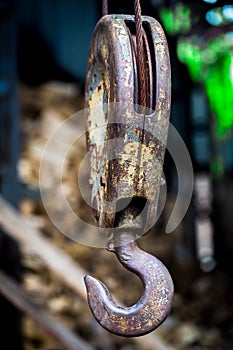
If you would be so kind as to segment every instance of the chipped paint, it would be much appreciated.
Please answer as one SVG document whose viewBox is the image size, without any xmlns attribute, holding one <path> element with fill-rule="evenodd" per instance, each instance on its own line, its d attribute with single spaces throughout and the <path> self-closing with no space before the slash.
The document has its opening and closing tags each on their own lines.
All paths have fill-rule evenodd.
<svg viewBox="0 0 233 350">
<path fill-rule="evenodd" d="M 98 224 L 103 227 L 110 227 L 114 225 L 114 208 L 118 200 L 129 197 L 143 197 L 149 200 L 147 219 L 148 228 L 156 215 L 159 188 L 162 171 L 170 109 L 170 69 L 168 49 L 165 36 L 159 23 L 150 17 L 143 17 L 143 21 L 148 23 L 152 35 L 155 54 L 153 58 L 156 62 L 156 74 L 157 78 L 155 96 L 156 104 L 154 113 L 146 115 L 136 113 L 133 105 L 135 90 L 135 83 L 133 55 L 127 27 L 125 21 L 134 21 L 134 16 L 110 15 L 101 19 L 96 27 L 91 46 L 87 71 L 86 94 L 86 107 L 90 108 L 87 118 L 88 131 L 87 140 L 88 148 L 91 152 L 91 162 L 92 166 L 91 177 L 93 181 L 92 194 L 93 201 L 96 197 L 99 204 Z M 108 140 L 122 137 L 115 150 L 108 149 L 105 144 Z M 111 113 L 111 104 L 115 102 L 122 102 L 122 108 L 117 115 Z M 108 201 L 109 208 L 108 213 L 104 212 L 104 201 Z M 100 181 L 102 175 L 106 178 L 106 186 L 101 186 Z M 109 121 L 120 124 L 117 128 L 110 124 L 102 126 Z M 116 159 L 108 161 L 110 154 L 114 154 Z M 157 136 L 161 142 L 155 139 L 153 135 Z"/>
</svg>

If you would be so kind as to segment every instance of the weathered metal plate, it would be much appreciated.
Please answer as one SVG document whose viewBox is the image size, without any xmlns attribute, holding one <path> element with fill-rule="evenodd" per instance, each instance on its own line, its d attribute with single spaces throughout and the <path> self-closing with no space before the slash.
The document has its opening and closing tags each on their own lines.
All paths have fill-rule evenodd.
<svg viewBox="0 0 233 350">
<path fill-rule="evenodd" d="M 167 43 L 164 33 L 159 23 L 155 19 L 145 16 L 141 17 L 150 34 L 154 64 L 156 80 L 155 89 L 155 111 L 144 109 L 142 114 L 136 106 L 135 91 L 137 83 L 135 79 L 135 65 L 129 33 L 129 25 L 134 23 L 134 16 L 110 15 L 104 17 L 98 22 L 92 40 L 88 62 L 85 97 L 87 111 L 87 146 L 90 153 L 91 168 L 90 179 L 92 186 L 92 204 L 94 208 L 94 212 L 98 225 L 102 227 L 114 227 L 116 224 L 115 220 L 117 203 L 124 199 L 140 197 L 148 201 L 144 233 L 150 228 L 156 215 L 158 194 L 160 185 L 170 110 L 170 64 Z M 136 219 L 135 228 L 139 225 Z M 135 226 L 133 221 L 131 227 Z"/>
</svg>

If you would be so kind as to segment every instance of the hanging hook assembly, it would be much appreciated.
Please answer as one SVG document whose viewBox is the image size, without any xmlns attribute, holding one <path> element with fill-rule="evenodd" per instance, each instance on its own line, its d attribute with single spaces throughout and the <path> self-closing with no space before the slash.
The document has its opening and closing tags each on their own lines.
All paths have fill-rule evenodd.
<svg viewBox="0 0 233 350">
<path fill-rule="evenodd" d="M 139 336 L 147 333 L 158 327 L 168 315 L 171 307 L 173 295 L 173 285 L 171 277 L 167 269 L 158 259 L 137 247 L 136 239 L 148 232 L 155 222 L 170 113 L 170 94 L 171 86 L 169 54 L 166 39 L 161 26 L 154 18 L 142 16 L 141 37 L 143 41 L 144 57 L 139 61 L 137 54 L 137 30 L 134 16 L 124 15 L 105 15 L 98 23 L 94 32 L 89 55 L 85 96 L 87 115 L 87 146 L 90 156 L 90 182 L 92 186 L 92 206 L 97 225 L 114 231 L 113 237 L 107 244 L 107 250 L 115 253 L 119 261 L 125 268 L 139 276 L 143 283 L 144 290 L 140 299 L 135 305 L 126 308 L 116 304 L 107 288 L 102 282 L 90 276 L 85 277 L 89 305 L 95 318 L 103 327 L 116 334 L 123 336 Z M 143 83 L 139 62 L 144 64 L 143 68 L 145 80 Z"/>
<path fill-rule="evenodd" d="M 134 305 L 130 307 L 122 307 L 116 304 L 105 285 L 97 279 L 90 276 L 85 276 L 85 280 L 88 296 L 88 301 L 93 314 L 97 321 L 105 328 L 116 334 L 123 336 L 138 336 L 146 334 L 158 327 L 164 320 L 167 316 L 170 310 L 173 297 L 173 284 L 169 273 L 165 266 L 156 258 L 138 248 L 134 235 L 127 232 L 120 232 L 117 237 L 117 246 L 115 247 L 113 241 L 108 244 L 113 247 L 109 249 L 114 252 L 122 265 L 139 276 L 143 283 L 144 287 L 144 291 L 139 301 Z"/>
</svg>

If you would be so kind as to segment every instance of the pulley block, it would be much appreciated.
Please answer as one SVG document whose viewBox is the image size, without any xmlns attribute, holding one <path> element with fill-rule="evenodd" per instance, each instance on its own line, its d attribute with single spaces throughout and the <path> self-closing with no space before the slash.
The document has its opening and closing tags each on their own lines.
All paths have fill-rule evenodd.
<svg viewBox="0 0 233 350">
<path fill-rule="evenodd" d="M 130 204 L 139 209 L 132 215 L 132 219 L 120 226 L 124 227 L 141 228 L 145 234 L 153 224 L 156 216 L 157 204 L 163 164 L 170 111 L 170 94 L 171 86 L 169 52 L 165 36 L 161 25 L 152 17 L 142 16 L 144 50 L 145 54 L 144 60 L 146 76 L 146 106 L 140 106 L 140 89 L 138 67 L 137 63 L 136 32 L 134 16 L 126 15 L 109 15 L 103 17 L 96 26 L 91 45 L 88 63 L 85 98 L 88 111 L 87 120 L 87 146 L 91 159 L 91 165 L 90 182 L 92 186 L 92 205 L 98 225 L 102 227 L 119 227 L 119 218 L 128 201 L 134 202 Z M 139 220 L 138 215 L 143 212 L 143 220 Z"/>
</svg>

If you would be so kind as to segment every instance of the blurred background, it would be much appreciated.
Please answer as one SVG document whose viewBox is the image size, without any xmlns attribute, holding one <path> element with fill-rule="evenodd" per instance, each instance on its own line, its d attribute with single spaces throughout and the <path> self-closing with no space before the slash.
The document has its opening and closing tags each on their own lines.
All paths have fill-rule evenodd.
<svg viewBox="0 0 233 350">
<path fill-rule="evenodd" d="M 166 155 L 164 167 L 168 191 L 166 206 L 161 217 L 152 232 L 140 240 L 140 246 L 162 260 L 171 272 L 175 286 L 175 298 L 171 314 L 162 326 L 154 332 L 152 338 L 142 337 L 142 341 L 117 337 L 103 330 L 92 317 L 82 293 L 78 294 L 76 290 L 44 262 L 43 257 L 24 239 L 17 238 L 25 228 L 29 238 L 36 229 L 42 240 L 66 253 L 82 269 L 103 280 L 120 300 L 128 305 L 137 301 L 142 290 L 141 284 L 136 277 L 124 270 L 112 255 L 104 250 L 83 246 L 68 239 L 53 226 L 46 214 L 41 201 L 39 187 L 39 165 L 43 149 L 50 135 L 61 122 L 82 108 L 88 51 L 93 30 L 101 15 L 101 1 L 95 0 L 0 0 L 0 196 L 6 200 L 0 203 L 0 268 L 29 293 L 30 299 L 79 337 L 92 349 L 209 350 L 233 350 L 233 266 L 232 262 L 233 244 L 233 86 L 233 1 L 213 0 L 141 0 L 142 14 L 154 17 L 161 23 L 166 33 L 170 53 L 172 72 L 172 106 L 171 121 L 183 138 L 192 158 L 195 180 L 193 198 L 183 223 L 169 236 L 164 233 L 166 224 L 175 201 L 178 186 L 175 166 L 170 156 Z M 65 345 L 54 339 L 43 324 L 39 326 L 29 315 L 18 310 L 2 295 L 0 301 L 0 348 L 19 349 L 66 349 Z M 81 156 L 72 151 L 64 169 L 67 192 L 83 218 L 90 215 L 77 189 L 76 176 L 77 164 L 81 162 Z M 109 13 L 134 14 L 133 1 L 109 0 Z M 51 205 L 62 212 L 63 204 L 52 198 Z M 56 179 L 56 174 L 48 172 L 48 188 Z M 85 153 L 85 139 L 79 143 L 79 151 Z M 51 165 L 59 155 L 54 154 L 48 161 Z M 12 215 L 4 207 L 10 203 Z M 69 142 L 69 133 L 63 142 Z"/>
</svg>

